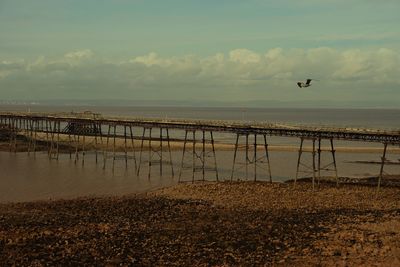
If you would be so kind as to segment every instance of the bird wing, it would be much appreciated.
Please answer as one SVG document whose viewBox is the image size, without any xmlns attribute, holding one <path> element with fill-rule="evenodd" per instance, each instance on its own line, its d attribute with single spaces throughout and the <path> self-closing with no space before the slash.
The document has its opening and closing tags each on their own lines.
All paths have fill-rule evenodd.
<svg viewBox="0 0 400 267">
<path fill-rule="evenodd" d="M 309 83 L 313 80 L 311 79 L 307 79 L 306 84 L 311 84 Z"/>
<path fill-rule="evenodd" d="M 301 82 L 297 82 L 297 85 L 301 88 L 302 87 L 302 83 Z"/>
</svg>

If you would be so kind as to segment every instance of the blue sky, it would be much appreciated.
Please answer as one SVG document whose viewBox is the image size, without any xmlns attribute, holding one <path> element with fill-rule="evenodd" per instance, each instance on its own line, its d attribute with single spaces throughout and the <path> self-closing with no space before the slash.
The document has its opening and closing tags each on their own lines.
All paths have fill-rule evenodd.
<svg viewBox="0 0 400 267">
<path fill-rule="evenodd" d="M 261 52 L 273 47 L 298 48 L 309 48 L 323 46 L 344 48 L 349 47 L 382 46 L 397 47 L 400 39 L 398 27 L 400 20 L 398 14 L 400 2 L 388 0 L 382 1 L 357 0 L 317 1 L 310 0 L 288 1 L 264 1 L 260 0 L 240 1 L 169 1 L 87 0 L 83 1 L 73 0 L 0 0 L 0 30 L 2 38 L 1 56 L 24 56 L 33 57 L 45 54 L 55 55 L 77 49 L 87 48 L 102 54 L 124 57 L 143 54 L 154 51 L 163 55 L 178 55 L 194 53 L 204 55 L 227 51 L 242 47 Z"/>
<path fill-rule="evenodd" d="M 118 87 L 120 97 L 152 98 L 155 93 L 160 100 L 176 94 L 183 99 L 192 99 L 208 100 L 207 94 L 199 94 L 200 91 L 218 92 L 218 96 L 229 101 L 260 99 L 270 100 L 323 99 L 356 100 L 362 89 L 366 90 L 365 100 L 373 100 L 374 95 L 385 100 L 382 95 L 400 100 L 398 75 L 400 48 L 400 15 L 400 1 L 390 0 L 381 1 L 365 0 L 280 0 L 219 1 L 91 0 L 0 0 L 0 89 L 6 99 L 27 98 L 49 98 L 53 97 L 88 98 L 91 93 L 100 90 L 99 97 L 107 98 Z M 288 90 L 293 81 L 311 76 L 324 80 L 319 86 L 324 93 L 293 94 Z M 330 90 L 338 88 L 355 88 L 353 93 Z"/>
</svg>

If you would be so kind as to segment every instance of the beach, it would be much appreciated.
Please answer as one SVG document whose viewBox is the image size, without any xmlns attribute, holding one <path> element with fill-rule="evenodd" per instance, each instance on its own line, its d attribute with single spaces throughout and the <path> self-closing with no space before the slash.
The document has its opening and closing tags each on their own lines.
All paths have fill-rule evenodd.
<svg viewBox="0 0 400 267">
<path fill-rule="evenodd" d="M 110 266 L 360 266 L 395 266 L 400 264 L 400 191 L 398 174 L 390 174 L 398 164 L 398 146 L 390 146 L 387 152 L 392 154 L 386 172 L 378 193 L 375 167 L 380 165 L 380 159 L 374 157 L 381 154 L 383 149 L 379 144 L 349 143 L 338 141 L 333 149 L 325 143 L 320 148 L 324 155 L 333 156 L 332 149 L 338 153 L 338 164 L 347 174 L 347 165 L 354 164 L 355 176 L 338 175 L 338 187 L 332 173 L 317 180 L 314 191 L 309 176 L 301 177 L 295 185 L 289 181 L 293 174 L 299 148 L 294 140 L 288 143 L 285 139 L 269 143 L 274 176 L 278 172 L 275 182 L 248 182 L 249 177 L 240 162 L 234 177 L 232 170 L 232 157 L 235 152 L 234 136 L 223 136 L 204 142 L 204 151 L 216 151 L 219 169 L 219 183 L 212 172 L 212 181 L 181 183 L 168 172 L 162 175 L 158 168 L 150 173 L 152 164 L 159 164 L 163 161 L 160 152 L 166 153 L 171 149 L 169 167 L 181 170 L 188 166 L 190 175 L 184 174 L 181 182 L 194 177 L 196 151 L 202 151 L 203 145 L 200 135 L 194 146 L 190 139 L 185 148 L 193 152 L 188 165 L 182 152 L 185 145 L 181 135 L 177 134 L 168 142 L 164 135 L 163 140 L 136 133 L 134 138 L 114 138 L 37 133 L 33 136 L 21 131 L 14 142 L 6 134 L 0 145 L 0 150 L 23 153 L 1 153 L 4 174 L 1 181 L 3 188 L 3 201 L 0 205 L 0 262 L 5 265 L 26 266 L 62 265 L 85 266 L 101 265 Z M 148 166 L 140 174 L 136 171 L 136 154 Z M 256 145 L 252 144 L 250 149 L 264 156 L 265 145 L 262 141 Z M 241 157 L 247 153 L 242 139 L 237 148 Z M 303 147 L 303 152 L 313 152 L 311 145 L 309 141 Z M 325 165 L 330 166 L 331 158 L 324 157 Z M 147 151 L 144 159 L 140 151 Z M 323 171 L 332 171 L 323 166 Z"/>
<path fill-rule="evenodd" d="M 225 266 L 400 266 L 400 15 L 400 1 L 321 1 L 314 0 L 292 1 L 100 1 L 0 0 L 0 266 Z"/>
<path fill-rule="evenodd" d="M 309 183 L 298 183 L 294 189 L 293 184 L 244 182 L 228 183 L 211 183 L 180 184 L 142 194 L 110 197 L 86 197 L 77 199 L 4 204 L 0 205 L 0 261 L 7 265 L 103 265 L 112 266 L 123 265 L 236 266 L 272 265 L 283 266 L 394 266 L 400 264 L 400 188 L 383 187 L 377 195 L 375 187 L 342 185 L 337 187 L 323 183 L 313 192 Z"/>
</svg>

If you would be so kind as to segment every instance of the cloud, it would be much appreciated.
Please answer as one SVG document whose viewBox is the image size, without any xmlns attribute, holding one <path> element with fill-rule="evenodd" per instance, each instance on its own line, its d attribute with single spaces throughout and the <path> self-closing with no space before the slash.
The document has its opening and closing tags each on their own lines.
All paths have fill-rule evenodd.
<svg viewBox="0 0 400 267">
<path fill-rule="evenodd" d="M 75 51 L 67 53 L 64 56 L 64 58 L 65 62 L 71 65 L 74 65 L 81 64 L 81 62 L 89 60 L 93 58 L 94 54 L 90 49 L 84 49 L 86 50 Z"/>
<path fill-rule="evenodd" d="M 0 80 L 5 78 L 9 75 L 10 75 L 14 72 L 15 72 L 19 71 L 24 68 L 24 61 L 20 60 L 12 61 L 5 61 L 5 60 L 0 62 Z"/>
<path fill-rule="evenodd" d="M 78 51 L 70 52 L 64 55 L 64 56 L 66 59 L 77 60 L 87 59 L 93 56 L 93 52 L 91 50 L 87 49 Z"/>
<path fill-rule="evenodd" d="M 251 63 L 259 63 L 261 58 L 260 55 L 252 51 L 245 49 L 237 49 L 229 52 L 229 54 L 230 60 L 234 62 L 246 64 Z"/>
<path fill-rule="evenodd" d="M 233 50 L 226 54 L 222 53 L 204 57 L 189 55 L 177 57 L 162 57 L 154 52 L 122 61 L 105 60 L 97 56 L 90 50 L 85 50 L 70 52 L 58 58 L 40 57 L 32 61 L 23 60 L 7 61 L 0 60 L 0 89 L 4 99 L 40 99 L 63 98 L 74 99 L 78 98 L 91 99 L 165 99 L 183 100 L 188 99 L 211 100 L 217 99 L 231 101 L 259 99 L 290 100 L 314 98 L 329 99 L 333 98 L 338 101 L 342 99 L 365 97 L 386 97 L 400 100 L 399 88 L 400 84 L 400 51 L 385 48 L 373 49 L 356 49 L 340 50 L 327 47 L 320 47 L 312 49 L 290 49 L 274 48 L 261 53 L 242 48 Z M 300 91 L 295 88 L 295 81 L 311 78 L 320 80 L 308 91 Z"/>
<path fill-rule="evenodd" d="M 130 62 L 135 63 L 141 63 L 147 66 L 147 67 L 155 65 L 160 66 L 167 67 L 171 65 L 172 63 L 173 62 L 169 59 L 163 59 L 159 57 L 156 53 L 152 52 L 147 55 L 137 57 L 130 61 Z"/>
</svg>

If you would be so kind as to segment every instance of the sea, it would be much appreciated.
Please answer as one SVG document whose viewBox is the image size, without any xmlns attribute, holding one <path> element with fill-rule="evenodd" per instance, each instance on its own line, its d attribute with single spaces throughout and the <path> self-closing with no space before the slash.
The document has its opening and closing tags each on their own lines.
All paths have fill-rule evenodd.
<svg viewBox="0 0 400 267">
<path fill-rule="evenodd" d="M 67 199 L 79 197 L 115 196 L 130 194 L 139 194 L 178 183 L 179 175 L 181 181 L 202 180 L 202 170 L 197 171 L 193 177 L 191 159 L 186 155 L 183 160 L 184 166 L 181 172 L 182 151 L 172 151 L 172 166 L 164 163 L 162 175 L 158 165 L 154 163 L 150 170 L 145 158 L 138 176 L 131 157 L 127 165 L 122 157 L 118 156 L 113 169 L 108 158 L 105 170 L 101 160 L 96 163 L 94 153 L 88 153 L 85 157 L 85 163 L 77 162 L 67 154 L 61 154 L 58 161 L 50 160 L 46 152 L 39 152 L 34 155 L 23 152 L 12 153 L 8 152 L 0 152 L 0 203 L 45 200 Z M 246 123 L 263 122 L 293 125 L 323 126 L 357 128 L 369 128 L 385 130 L 400 131 L 400 109 L 335 109 L 313 108 L 264 108 L 170 107 L 117 106 L 25 105 L 0 105 L 0 112 L 76 112 L 91 111 L 105 116 L 139 118 L 185 119 L 200 120 L 227 120 Z M 216 181 L 215 163 L 217 167 L 219 180 L 254 180 L 254 164 L 248 165 L 248 171 L 245 170 L 245 156 L 243 151 L 238 153 L 234 172 L 232 176 L 233 152 L 216 148 L 215 161 L 212 153 L 207 153 L 206 162 L 205 180 Z M 354 161 L 380 161 L 381 153 L 379 149 L 373 153 L 336 152 L 338 175 L 349 177 L 365 177 L 379 174 L 380 164 L 361 164 Z M 294 178 L 296 171 L 298 152 L 294 151 L 269 151 L 270 167 L 273 181 L 282 182 Z M 299 138 L 268 137 L 267 141 L 269 145 L 299 147 Z M 268 167 L 261 151 L 258 155 L 257 180 L 269 181 Z M 337 141 L 334 146 L 343 147 L 366 147 L 383 148 L 382 144 L 351 141 Z M 214 136 L 216 143 L 233 143 L 235 138 L 233 134 L 217 133 Z M 332 157 L 330 153 L 324 151 L 321 156 L 322 166 L 331 169 Z M 385 165 L 385 173 L 400 174 L 400 165 Z M 303 153 L 304 171 L 311 163 L 311 153 Z M 392 161 L 400 161 L 400 153 L 389 153 L 387 158 Z M 182 137 L 184 133 L 176 130 L 171 136 Z M 323 143 L 322 147 L 328 147 L 329 143 Z M 325 175 L 333 175 L 328 170 Z M 304 177 L 311 174 L 303 172 Z M 255 159 L 250 157 L 250 161 Z"/>
</svg>

